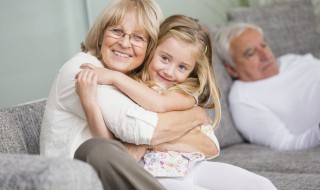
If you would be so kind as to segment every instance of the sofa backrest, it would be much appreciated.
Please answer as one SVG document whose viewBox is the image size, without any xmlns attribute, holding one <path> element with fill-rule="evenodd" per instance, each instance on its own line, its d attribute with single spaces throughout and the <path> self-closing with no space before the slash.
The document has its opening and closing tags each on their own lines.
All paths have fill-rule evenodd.
<svg viewBox="0 0 320 190">
<path fill-rule="evenodd" d="M 265 37 L 276 57 L 289 53 L 295 53 L 300 54 L 311 53 L 320 58 L 320 36 L 319 29 L 311 0 L 292 0 L 289 2 L 284 2 L 252 8 L 235 8 L 228 12 L 227 16 L 229 21 L 243 21 L 255 24 L 259 26 L 263 29 Z"/>
<path fill-rule="evenodd" d="M 320 36 L 317 30 L 318 26 L 316 22 L 311 0 L 294 0 L 294 1 L 278 3 L 258 7 L 240 8 L 234 8 L 228 11 L 228 22 L 247 22 L 255 24 L 262 28 L 267 41 L 276 56 L 279 56 L 288 53 L 298 53 L 302 54 L 307 53 L 313 53 L 315 56 L 320 58 Z M 233 82 L 231 78 L 225 70 L 220 60 L 215 55 L 214 57 L 213 64 L 221 92 L 222 120 L 220 125 L 216 132 L 216 134 L 222 148 L 228 146 L 244 141 L 240 134 L 236 129 L 229 111 L 228 98 L 229 90 Z M 219 26 L 211 27 L 213 34 Z"/>
<path fill-rule="evenodd" d="M 39 142 L 40 130 L 45 104 L 45 100 L 41 100 L 33 103 L 5 108 L 0 108 L 0 153 L 21 154 L 39 154 Z"/>
</svg>

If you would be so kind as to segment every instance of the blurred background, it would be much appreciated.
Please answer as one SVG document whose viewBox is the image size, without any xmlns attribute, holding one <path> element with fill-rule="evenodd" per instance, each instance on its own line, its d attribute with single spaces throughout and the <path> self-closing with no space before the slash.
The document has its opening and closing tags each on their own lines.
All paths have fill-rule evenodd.
<svg viewBox="0 0 320 190">
<path fill-rule="evenodd" d="M 114 0 L 8 0 L 0 0 L 0 20 L 1 24 L 0 29 L 0 107 L 5 107 L 34 101 L 46 98 L 48 94 L 54 78 L 63 64 L 76 53 L 80 51 L 80 43 L 85 37 L 90 26 L 103 8 Z M 161 7 L 165 16 L 169 16 L 173 14 L 185 14 L 197 18 L 202 22 L 211 26 L 226 22 L 226 11 L 234 7 L 256 6 L 291 0 L 226 0 L 222 1 L 218 0 L 155 0 Z M 314 10 L 317 17 L 318 23 L 320 23 L 320 0 L 313 0 Z"/>
</svg>

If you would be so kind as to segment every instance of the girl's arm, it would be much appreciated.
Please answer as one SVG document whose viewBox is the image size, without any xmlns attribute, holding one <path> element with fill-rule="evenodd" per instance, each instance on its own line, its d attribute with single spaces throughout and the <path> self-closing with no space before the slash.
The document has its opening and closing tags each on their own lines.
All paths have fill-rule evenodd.
<svg viewBox="0 0 320 190">
<path fill-rule="evenodd" d="M 196 101 L 194 97 L 190 95 L 177 92 L 170 92 L 161 94 L 143 84 L 136 81 L 132 79 L 126 75 L 122 73 L 104 68 L 97 67 L 91 64 L 84 64 L 81 68 L 89 68 L 93 70 L 98 76 L 98 84 L 110 84 L 115 86 L 118 88 L 138 104 L 144 108 L 150 111 L 161 113 L 171 111 L 185 110 L 190 108 L 195 105 Z"/>
<path fill-rule="evenodd" d="M 76 91 L 80 99 L 83 110 L 84 110 L 87 121 L 89 128 L 90 131 L 93 137 L 99 137 L 114 138 L 114 136 L 107 128 L 105 123 L 99 106 L 96 99 L 97 97 L 97 75 L 95 75 L 95 73 L 88 69 L 85 69 L 81 71 L 76 75 Z"/>
</svg>

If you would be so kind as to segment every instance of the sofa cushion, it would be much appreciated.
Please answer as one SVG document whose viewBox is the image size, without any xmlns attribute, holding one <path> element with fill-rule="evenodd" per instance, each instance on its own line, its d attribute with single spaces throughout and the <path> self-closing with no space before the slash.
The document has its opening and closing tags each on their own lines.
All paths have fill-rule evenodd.
<svg viewBox="0 0 320 190">
<path fill-rule="evenodd" d="M 267 178 L 280 190 L 314 190 L 319 188 L 320 186 L 319 174 L 313 173 L 292 173 L 272 172 L 255 172 L 258 174 Z"/>
<path fill-rule="evenodd" d="M 221 121 L 219 127 L 215 130 L 215 134 L 217 137 L 219 141 L 220 147 L 222 148 L 239 143 L 243 142 L 243 139 L 240 134 L 235 127 L 230 111 L 228 101 L 228 97 L 229 91 L 233 81 L 229 75 L 224 68 L 224 67 L 220 60 L 215 54 L 214 49 L 213 51 L 213 64 L 214 70 L 218 83 L 220 91 L 221 113 L 222 111 L 221 117 Z M 212 34 L 212 40 L 213 38 L 214 33 L 218 27 L 214 26 L 209 26 L 210 29 Z M 213 44 L 212 47 L 214 47 Z"/>
<path fill-rule="evenodd" d="M 268 172 L 295 173 L 312 173 L 320 175 L 320 146 L 313 148 L 301 150 L 291 151 L 283 151 L 275 150 L 257 145 L 243 143 L 241 144 L 235 145 L 222 150 L 219 156 L 214 160 L 217 161 L 226 162 L 232 164 L 242 167 L 251 171 Z"/>
<path fill-rule="evenodd" d="M 234 8 L 228 12 L 228 21 L 242 21 L 255 24 L 261 27 L 265 33 L 265 37 L 268 43 L 277 57 L 289 53 L 295 53 L 300 54 L 311 53 L 319 57 L 320 41 L 320 37 L 314 12 L 312 2 L 309 0 L 297 0 L 289 2 L 275 3 L 271 5 L 266 5 L 258 7 L 244 8 Z"/>
<path fill-rule="evenodd" d="M 276 187 L 282 190 L 290 190 L 299 189 L 310 190 L 320 186 L 320 182 L 319 178 L 320 174 L 320 146 L 313 148 L 303 150 L 289 151 L 279 151 L 257 145 L 243 143 L 229 147 L 225 149 L 222 149 L 220 155 L 213 161 L 228 163 L 248 170 L 266 177 L 272 181 Z"/>
<path fill-rule="evenodd" d="M 30 190 L 30 189 L 37 190 L 49 190 L 53 189 L 66 190 L 84 190 L 103 189 L 101 183 L 98 178 L 98 176 L 94 169 L 89 165 L 81 161 L 61 158 L 50 158 L 37 155 L 24 155 L 2 154 L 0 158 L 0 189 L 8 189 Z"/>
<path fill-rule="evenodd" d="M 0 112 L 0 124 L 1 122 L 0 129 L 0 142 L 1 144 L 0 149 L 0 153 L 23 153 L 27 154 L 28 153 L 25 142 L 24 141 L 23 130 L 22 132 L 21 126 L 18 120 L 18 113 L 2 112 Z"/>
<path fill-rule="evenodd" d="M 45 103 L 45 99 L 37 102 L 23 105 L 6 108 L 0 108 L 0 153 L 14 153 L 25 154 L 23 153 L 32 154 L 39 154 L 39 140 L 40 130 Z"/>
</svg>

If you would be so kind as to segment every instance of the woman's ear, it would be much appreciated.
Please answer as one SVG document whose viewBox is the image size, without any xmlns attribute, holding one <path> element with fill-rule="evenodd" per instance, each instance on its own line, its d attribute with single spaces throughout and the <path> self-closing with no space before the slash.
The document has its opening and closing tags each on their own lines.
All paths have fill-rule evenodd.
<svg viewBox="0 0 320 190">
<path fill-rule="evenodd" d="M 230 65 L 226 63 L 224 63 L 224 66 L 226 70 L 232 78 L 237 79 L 239 77 L 238 73 L 236 69 Z"/>
</svg>

